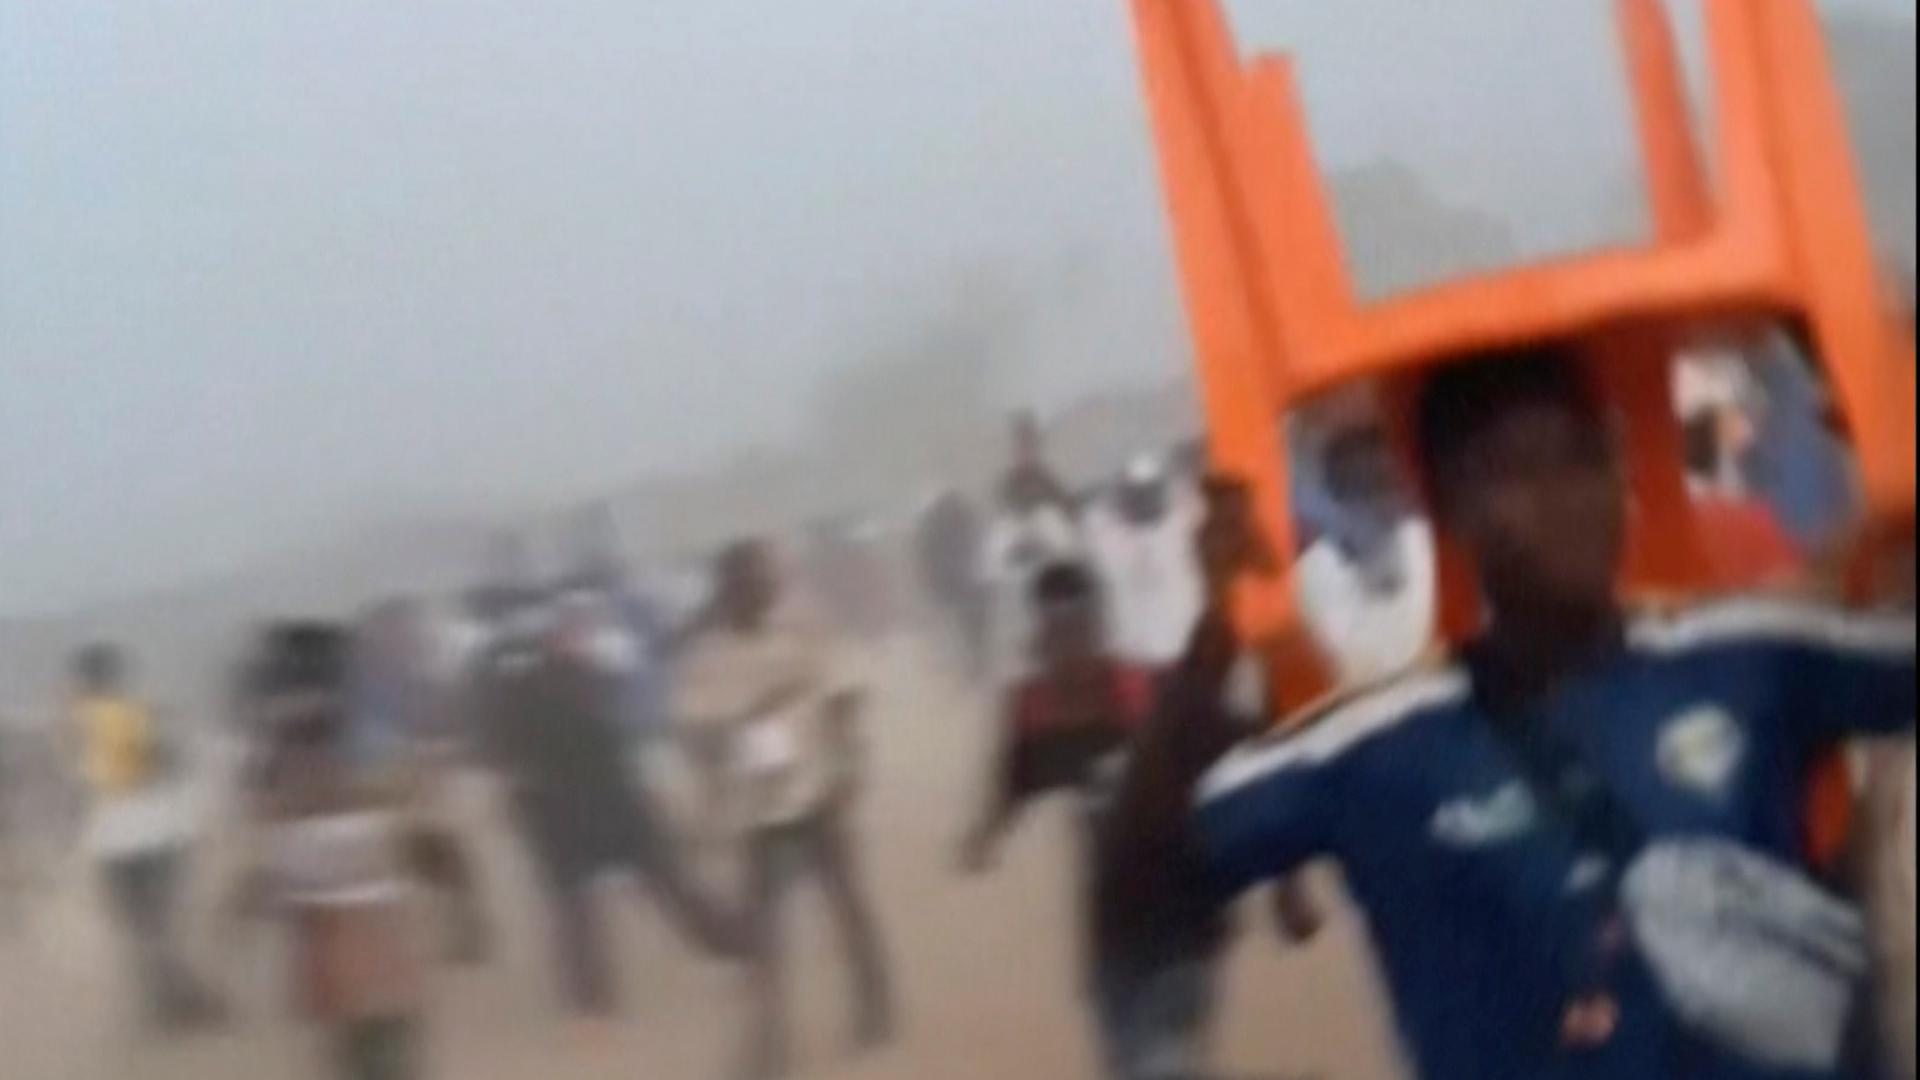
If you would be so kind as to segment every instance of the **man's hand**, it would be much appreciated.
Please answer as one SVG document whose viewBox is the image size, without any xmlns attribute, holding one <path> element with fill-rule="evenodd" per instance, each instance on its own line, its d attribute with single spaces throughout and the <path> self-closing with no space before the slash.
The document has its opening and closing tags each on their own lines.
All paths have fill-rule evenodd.
<svg viewBox="0 0 1920 1080">
<path fill-rule="evenodd" d="M 1197 555 L 1206 585 L 1209 609 L 1224 613 L 1231 609 L 1232 588 L 1243 575 L 1271 574 L 1279 564 L 1254 515 L 1251 492 L 1242 480 L 1214 473 L 1203 481 L 1204 513 L 1197 537 Z"/>
<path fill-rule="evenodd" d="M 1290 944 L 1306 944 L 1316 938 L 1324 926 L 1325 916 L 1304 875 L 1297 875 L 1279 882 L 1274 888 L 1272 899 L 1275 924 L 1283 939 Z"/>
<path fill-rule="evenodd" d="M 1581 997 L 1570 1003 L 1563 1014 L 1562 1025 L 1562 1043 L 1568 1048 L 1574 1050 L 1592 1050 L 1604 1045 L 1612 1038 L 1618 1026 L 1620 1017 L 1618 1002 L 1609 994 L 1596 993 Z"/>
<path fill-rule="evenodd" d="M 844 689 L 831 694 L 822 705 L 822 725 L 828 753 L 837 766 L 837 775 L 830 801 L 839 806 L 850 807 L 860 799 L 865 787 L 868 768 L 868 748 L 862 734 L 861 718 L 865 708 L 865 693 L 857 689 Z"/>
</svg>

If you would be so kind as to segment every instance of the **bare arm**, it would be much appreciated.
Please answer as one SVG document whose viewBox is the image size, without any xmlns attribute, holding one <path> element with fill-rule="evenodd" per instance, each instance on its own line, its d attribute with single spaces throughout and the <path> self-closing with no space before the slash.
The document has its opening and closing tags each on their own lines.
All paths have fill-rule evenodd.
<svg viewBox="0 0 1920 1080">
<path fill-rule="evenodd" d="M 1197 844 L 1190 827 L 1193 793 L 1202 775 L 1236 742 L 1235 730 L 1219 700 L 1234 656 L 1233 638 L 1221 618 L 1209 614 L 1196 631 L 1187 652 L 1162 691 L 1153 715 L 1141 735 L 1117 797 L 1103 849 L 1104 879 L 1116 895 L 1115 909 L 1144 914 L 1157 909 L 1180 885 L 1169 876 L 1197 862 Z"/>
<path fill-rule="evenodd" d="M 1138 738 L 1101 847 L 1101 875 L 1120 934 L 1146 936 L 1153 932 L 1156 914 L 1195 891 L 1194 875 L 1205 872 L 1192 814 L 1194 792 L 1202 776 L 1233 747 L 1240 733 L 1224 703 L 1226 685 L 1240 648 L 1229 617 L 1233 587 L 1242 574 L 1271 572 L 1273 558 L 1253 521 L 1246 486 L 1227 478 L 1211 478 L 1207 485 L 1207 512 L 1198 536 L 1198 555 L 1207 582 L 1207 604 L 1181 660 L 1162 687 L 1153 714 Z"/>
<path fill-rule="evenodd" d="M 985 795 L 979 814 L 962 839 L 959 864 L 964 873 L 980 873 L 990 868 L 997 845 L 1016 822 L 1024 802 L 1016 789 L 1016 776 L 1018 747 L 1010 720 L 1003 718 L 999 737 L 991 760 Z"/>
</svg>

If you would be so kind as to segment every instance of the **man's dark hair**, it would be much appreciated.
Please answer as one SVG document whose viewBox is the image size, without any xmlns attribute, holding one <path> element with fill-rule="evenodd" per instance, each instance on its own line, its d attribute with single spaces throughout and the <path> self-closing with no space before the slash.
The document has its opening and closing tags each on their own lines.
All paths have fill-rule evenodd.
<svg viewBox="0 0 1920 1080">
<path fill-rule="evenodd" d="M 344 689 L 347 678 L 350 635 L 345 628 L 321 621 L 285 621 L 273 624 L 264 629 L 249 681 L 252 693 L 259 695 L 338 691 Z"/>
<path fill-rule="evenodd" d="M 717 578 L 723 580 L 739 575 L 765 556 L 768 546 L 760 537 L 738 537 L 723 545 L 714 557 L 714 571 Z"/>
<path fill-rule="evenodd" d="M 1081 563 L 1069 560 L 1061 560 L 1046 565 L 1036 574 L 1030 589 L 1030 598 L 1037 607 L 1045 607 L 1087 601 L 1097 596 L 1098 587 L 1091 573 Z"/>
<path fill-rule="evenodd" d="M 1599 406 L 1581 369 L 1579 351 L 1567 342 L 1550 342 L 1494 350 L 1465 356 L 1434 371 L 1419 389 L 1415 415 L 1415 437 L 1421 473 L 1431 496 L 1442 497 L 1439 482 L 1462 449 L 1494 420 L 1520 406 L 1546 404 L 1582 415 L 1599 416 Z"/>
</svg>

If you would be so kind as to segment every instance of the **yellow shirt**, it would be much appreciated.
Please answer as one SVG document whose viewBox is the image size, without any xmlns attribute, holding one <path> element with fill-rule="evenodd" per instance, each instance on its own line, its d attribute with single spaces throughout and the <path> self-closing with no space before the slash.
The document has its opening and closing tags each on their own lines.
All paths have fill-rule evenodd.
<svg viewBox="0 0 1920 1080">
<path fill-rule="evenodd" d="M 121 794 L 140 786 L 148 775 L 153 739 L 151 718 L 144 706 L 124 697 L 97 696 L 82 698 L 74 709 L 82 745 L 82 769 L 86 781 L 96 795 Z"/>
</svg>

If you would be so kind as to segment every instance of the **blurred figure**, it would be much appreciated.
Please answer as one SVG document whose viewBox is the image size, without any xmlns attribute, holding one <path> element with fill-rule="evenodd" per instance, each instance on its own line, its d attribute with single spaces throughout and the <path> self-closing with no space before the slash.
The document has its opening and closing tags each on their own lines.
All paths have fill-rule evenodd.
<svg viewBox="0 0 1920 1080">
<path fill-rule="evenodd" d="M 980 577 L 988 591 L 991 632 L 992 677 L 997 687 L 1005 687 L 1025 674 L 1030 659 L 1031 627 L 1028 600 L 1033 578 L 1041 567 L 1055 561 L 1081 558 L 1084 544 L 1075 507 L 1064 487 L 1040 459 L 1038 428 L 1031 416 L 1024 415 L 1016 426 L 1015 461 L 1002 482 L 996 513 L 990 523 L 981 554 Z"/>
<path fill-rule="evenodd" d="M 527 538 L 517 533 L 504 532 L 493 538 L 480 579 L 462 597 L 461 610 L 474 634 L 476 646 L 540 589 L 540 576 Z"/>
<path fill-rule="evenodd" d="M 1046 458 L 1044 436 L 1040 419 L 1032 411 L 1021 411 L 1014 416 L 1012 424 L 1010 465 L 1002 477 L 1000 487 L 1003 494 L 1017 490 L 1021 492 L 1024 500 L 1050 504 L 1069 515 L 1076 513 L 1074 498 Z"/>
<path fill-rule="evenodd" d="M 1753 384 L 1749 423 L 1752 429 L 1738 463 L 1751 494 L 1767 505 L 1798 551 L 1815 558 L 1827 555 L 1843 542 L 1857 509 L 1857 495 L 1849 452 L 1832 428 L 1829 396 L 1818 372 L 1792 336 L 1774 328 L 1761 328 L 1726 343 L 1725 348 L 1742 357 Z"/>
<path fill-rule="evenodd" d="M 622 723 L 625 684 L 637 652 L 592 593 L 574 592 L 559 598 L 529 593 L 495 610 L 494 628 L 476 668 L 475 707 L 487 750 L 543 883 L 553 927 L 555 959 L 568 1006 L 583 1018 L 606 1018 L 614 1009 L 613 965 L 592 900 L 592 884 L 607 871 L 629 871 L 651 892 L 674 927 L 710 954 L 730 955 L 740 951 L 737 924 L 699 891 L 659 810 L 630 769 Z"/>
<path fill-rule="evenodd" d="M 916 525 L 915 554 L 922 587 L 960 647 L 964 671 L 970 679 L 979 680 L 986 674 L 989 657 L 989 597 L 978 574 L 982 563 L 983 527 L 971 500 L 958 489 L 946 488 L 937 493 L 921 512 Z"/>
<path fill-rule="evenodd" d="M 1431 528 L 1420 514 L 1397 468 L 1393 450 L 1371 394 L 1361 390 L 1318 403 L 1300 417 L 1295 430 L 1301 434 L 1295 472 L 1310 475 L 1309 488 L 1320 493 L 1313 523 L 1315 533 L 1294 565 L 1295 582 L 1302 616 L 1345 686 L 1371 683 L 1406 669 L 1429 644 L 1436 608 L 1435 547 Z"/>
<path fill-rule="evenodd" d="M 855 982 L 854 1048 L 870 1050 L 892 1039 L 895 1018 L 892 978 L 864 881 L 853 817 L 864 762 L 858 729 L 863 694 L 839 667 L 828 635 L 794 615 L 765 542 L 750 540 L 733 543 L 720 555 L 713 621 L 688 649 L 677 685 L 679 718 L 707 741 L 724 746 L 728 786 L 747 820 L 748 915 L 754 939 L 753 1022 L 742 1075 L 757 1078 L 786 1076 L 791 1068 L 782 927 L 790 887 L 800 876 L 814 877 L 828 902 Z"/>
<path fill-rule="evenodd" d="M 1113 656 L 1154 673 L 1168 669 L 1180 656 L 1203 604 L 1203 587 L 1192 548 L 1200 515 L 1197 496 L 1172 478 L 1161 461 L 1146 455 L 1129 464 L 1110 496 L 1089 508 L 1085 516 L 1087 544 L 1102 582 Z"/>
<path fill-rule="evenodd" d="M 1117 656 L 1106 644 L 1099 591 L 1093 575 L 1077 564 L 1056 562 L 1037 575 L 1033 593 L 1037 627 L 1035 674 L 1013 689 L 1001 718 L 1000 741 L 984 812 L 962 842 L 961 865 L 968 874 L 989 870 L 999 845 L 1029 801 L 1060 791 L 1074 798 L 1080 844 L 1081 937 L 1079 967 L 1094 1016 L 1107 1075 L 1117 1080 L 1200 1076 L 1225 925 L 1216 912 L 1207 912 L 1173 942 L 1170 954 L 1140 963 L 1141 941 L 1093 940 L 1101 929 L 1095 887 L 1096 848 L 1131 739 L 1153 706 L 1155 671 Z"/>
<path fill-rule="evenodd" d="M 409 859 L 440 900 L 446 927 L 444 951 L 448 959 L 462 963 L 481 963 L 491 951 L 491 929 L 484 908 L 477 869 L 453 807 L 459 770 L 467 754 L 469 734 L 460 722 L 462 645 L 449 639 L 456 631 L 427 603 L 417 599 L 395 598 L 377 605 L 353 631 L 346 691 L 346 735 L 361 765 L 403 768 L 415 786 L 407 845 Z"/>
<path fill-rule="evenodd" d="M 1690 493 L 1696 497 L 1743 498 L 1751 494 L 1746 462 L 1757 440 L 1756 414 L 1761 410 L 1760 394 L 1748 364 L 1737 352 L 1725 349 L 1708 349 L 1682 353 L 1673 366 L 1675 409 L 1687 434 L 1685 462 Z"/>
<path fill-rule="evenodd" d="M 1801 576 L 1805 559 L 1768 504 L 1752 495 L 1745 466 L 1759 438 L 1753 419 L 1756 394 L 1744 361 L 1732 357 L 1684 358 L 1675 366 L 1676 401 L 1682 427 L 1687 479 L 1703 544 L 1719 578 L 1731 588 L 1786 584 Z"/>
<path fill-rule="evenodd" d="M 352 730 L 350 636 L 346 629 L 318 623 L 287 623 L 268 629 L 253 654 L 256 666 L 241 705 L 266 741 L 251 805 L 250 859 L 243 865 L 238 914 L 268 914 L 285 923 L 289 935 L 296 995 L 302 1013 L 321 1030 L 332 1074 L 344 1080 L 410 1080 L 423 1075 L 424 965 L 417 940 L 408 859 L 411 784 L 402 772 L 365 763 Z"/>
<path fill-rule="evenodd" d="M 74 662 L 70 717 L 79 752 L 79 770 L 89 796 L 85 849 L 99 865 L 111 911 L 126 939 L 147 1020 L 163 1032 L 205 1026 L 224 1019 L 224 1005 L 191 969 L 183 954 L 176 922 L 177 903 L 185 884 L 193 830 L 176 748 L 166 739 L 149 707 L 131 694 L 126 657 L 112 644 L 93 644 L 81 649 Z"/>
<path fill-rule="evenodd" d="M 634 741 L 643 743 L 668 730 L 670 725 L 671 659 L 681 633 L 658 600 L 635 579 L 623 554 L 611 506 L 600 502 L 589 508 L 576 526 L 572 556 L 564 588 L 597 597 L 611 623 L 609 630 L 632 645 L 631 663 L 623 669 L 619 709 L 623 729 Z"/>
</svg>

